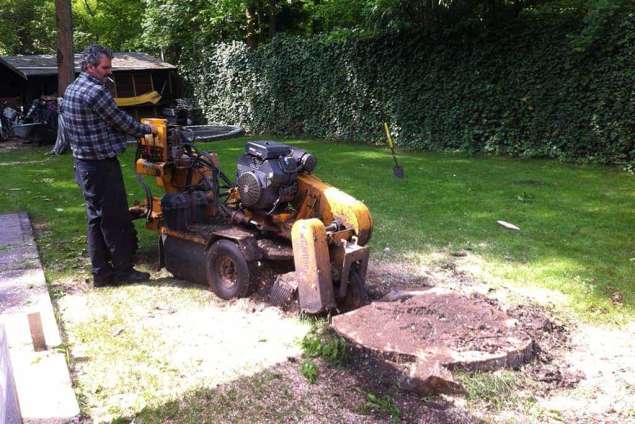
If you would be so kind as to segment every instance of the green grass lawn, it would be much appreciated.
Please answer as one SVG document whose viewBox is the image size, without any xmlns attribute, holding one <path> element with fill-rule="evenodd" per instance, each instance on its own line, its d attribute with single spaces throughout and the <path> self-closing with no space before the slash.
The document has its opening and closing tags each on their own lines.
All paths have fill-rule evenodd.
<svg viewBox="0 0 635 424">
<path fill-rule="evenodd" d="M 551 289 L 566 295 L 567 304 L 582 317 L 599 321 L 622 322 L 633 317 L 635 309 L 635 177 L 616 170 L 594 166 L 573 166 L 545 160 L 520 160 L 498 157 L 472 157 L 461 154 L 437 153 L 406 153 L 399 155 L 407 177 L 401 181 L 392 176 L 392 160 L 385 148 L 302 140 L 286 140 L 314 153 L 318 159 L 316 174 L 326 181 L 365 202 L 370 208 L 374 221 L 372 249 L 383 260 L 405 260 L 428 264 L 433 253 L 440 251 L 466 250 L 482 260 L 480 278 L 523 286 Z M 0 151 L 0 212 L 28 210 L 37 226 L 37 240 L 49 280 L 84 266 L 77 261 L 78 255 L 85 255 L 85 219 L 81 195 L 73 180 L 71 155 L 59 157 L 43 156 L 47 149 L 29 147 L 14 151 Z M 243 152 L 245 138 L 201 145 L 200 150 L 212 149 L 219 153 L 223 171 L 233 176 L 237 157 Z M 143 196 L 132 172 L 133 151 L 129 150 L 121 159 L 131 200 Z M 141 230 L 141 249 L 153 251 L 156 239 L 148 232 Z M 507 231 L 495 223 L 503 219 L 520 227 L 520 231 Z"/>
</svg>

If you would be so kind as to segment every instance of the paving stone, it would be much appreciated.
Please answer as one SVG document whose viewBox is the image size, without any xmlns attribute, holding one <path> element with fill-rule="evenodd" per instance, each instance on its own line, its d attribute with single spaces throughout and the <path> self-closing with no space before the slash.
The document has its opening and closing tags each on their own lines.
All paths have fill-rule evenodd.
<svg viewBox="0 0 635 424">
<path fill-rule="evenodd" d="M 44 276 L 41 269 L 35 269 L 16 269 L 0 272 L 0 314 L 11 314 L 24 312 L 27 307 L 41 307 L 40 303 L 43 301 L 42 296 L 48 296 L 45 280 L 43 285 Z"/>
</svg>

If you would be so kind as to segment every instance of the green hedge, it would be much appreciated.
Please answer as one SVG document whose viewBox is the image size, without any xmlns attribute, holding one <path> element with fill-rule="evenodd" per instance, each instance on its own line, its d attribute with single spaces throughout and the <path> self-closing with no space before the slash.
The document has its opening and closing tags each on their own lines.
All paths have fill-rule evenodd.
<svg viewBox="0 0 635 424">
<path fill-rule="evenodd" d="M 266 45 L 251 51 L 243 43 L 222 44 L 199 49 L 181 64 L 186 78 L 208 121 L 239 124 L 256 133 L 298 135 L 363 142 L 383 142 L 382 121 L 389 122 L 398 145 L 416 149 L 481 151 L 527 157 L 547 157 L 588 160 L 605 163 L 629 163 L 635 159 L 635 18 L 627 15 L 613 24 L 589 52 L 575 52 L 568 36 L 579 27 L 579 22 L 563 19 L 547 21 L 525 19 L 499 30 L 470 37 L 455 34 L 440 41 L 415 33 L 390 34 L 374 38 L 330 40 L 326 37 L 298 38 L 279 36 Z"/>
</svg>

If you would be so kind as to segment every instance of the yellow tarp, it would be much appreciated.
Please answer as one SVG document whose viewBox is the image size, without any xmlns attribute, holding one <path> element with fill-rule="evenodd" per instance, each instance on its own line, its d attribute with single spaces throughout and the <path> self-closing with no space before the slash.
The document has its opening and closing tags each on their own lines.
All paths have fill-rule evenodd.
<svg viewBox="0 0 635 424">
<path fill-rule="evenodd" d="M 146 103 L 157 104 L 161 99 L 161 95 L 156 91 L 152 91 L 138 96 L 132 97 L 118 97 L 114 99 L 117 105 L 121 107 L 141 105 Z"/>
</svg>

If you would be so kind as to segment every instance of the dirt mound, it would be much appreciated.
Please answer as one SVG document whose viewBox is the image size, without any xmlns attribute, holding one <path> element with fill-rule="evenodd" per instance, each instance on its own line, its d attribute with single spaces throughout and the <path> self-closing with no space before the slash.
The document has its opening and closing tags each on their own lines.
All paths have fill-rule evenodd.
<svg viewBox="0 0 635 424">
<path fill-rule="evenodd" d="M 546 391 L 556 388 L 567 388 L 575 386 L 583 377 L 582 372 L 573 369 L 559 357 L 553 353 L 567 348 L 570 344 L 570 332 L 565 326 L 552 320 L 541 307 L 534 305 L 518 305 L 508 310 L 507 313 L 521 322 L 524 329 L 534 340 L 535 359 L 528 364 L 524 368 L 534 380 L 544 383 Z"/>
</svg>

